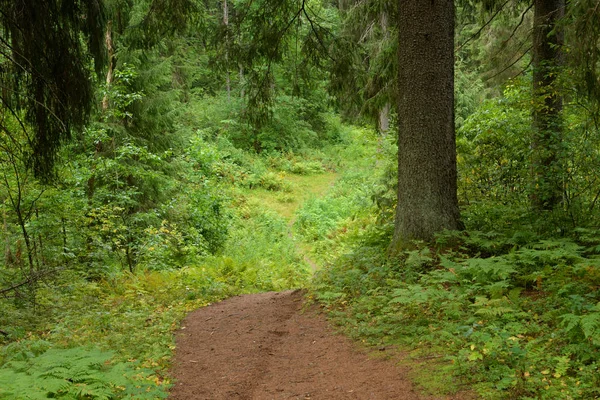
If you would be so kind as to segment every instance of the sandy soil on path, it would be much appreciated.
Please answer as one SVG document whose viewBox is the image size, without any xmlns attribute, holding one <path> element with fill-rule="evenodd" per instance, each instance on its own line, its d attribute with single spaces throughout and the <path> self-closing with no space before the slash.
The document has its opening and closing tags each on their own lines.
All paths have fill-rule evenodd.
<svg viewBox="0 0 600 400">
<path fill-rule="evenodd" d="M 170 400 L 269 399 L 392 399 L 405 400 L 430 399 L 416 393 L 405 377 L 402 370 L 389 361 L 370 358 L 354 346 L 350 340 L 333 332 L 324 317 L 314 308 L 302 313 L 303 295 L 300 291 L 238 296 L 192 312 L 186 319 L 177 335 L 177 347 L 173 373 L 177 381 L 171 391 Z"/>
</svg>

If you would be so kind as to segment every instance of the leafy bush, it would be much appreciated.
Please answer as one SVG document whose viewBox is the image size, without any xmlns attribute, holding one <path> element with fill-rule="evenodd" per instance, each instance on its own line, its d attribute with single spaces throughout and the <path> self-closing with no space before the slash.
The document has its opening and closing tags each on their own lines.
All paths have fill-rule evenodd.
<svg viewBox="0 0 600 400">
<path fill-rule="evenodd" d="M 460 197 L 463 202 L 475 202 L 483 200 L 504 204 L 510 203 L 514 205 L 527 200 L 529 168 L 529 139 L 531 126 L 529 109 L 523 105 L 527 99 L 522 81 L 507 87 L 502 98 L 485 101 L 477 110 L 466 119 L 457 133 L 457 142 L 460 192 Z"/>
<path fill-rule="evenodd" d="M 564 125 L 559 148 L 553 149 L 561 161 L 553 172 L 563 182 L 564 190 L 561 206 L 550 212 L 544 212 L 543 219 L 538 215 L 531 215 L 530 196 L 536 189 L 531 176 L 532 147 L 532 127 L 530 117 L 532 101 L 529 75 L 508 82 L 502 96 L 485 101 L 460 124 L 457 134 L 459 185 L 459 199 L 465 207 L 465 221 L 470 229 L 487 231 L 498 230 L 495 225 L 530 226 L 531 230 L 551 235 L 556 231 L 569 232 L 576 228 L 597 225 L 597 215 L 594 211 L 597 202 L 598 184 L 589 178 L 594 175 L 600 165 L 600 159 L 597 153 L 599 135 L 597 124 L 591 122 L 585 106 L 576 102 L 565 104 L 563 113 Z"/>
</svg>

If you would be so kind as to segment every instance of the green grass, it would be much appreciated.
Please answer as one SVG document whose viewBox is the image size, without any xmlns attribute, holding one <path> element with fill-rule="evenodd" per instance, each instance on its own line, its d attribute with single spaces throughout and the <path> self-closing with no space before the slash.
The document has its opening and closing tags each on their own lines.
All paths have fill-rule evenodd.
<svg viewBox="0 0 600 400">
<path fill-rule="evenodd" d="M 309 175 L 300 175 L 285 173 L 281 174 L 283 181 L 287 183 L 288 190 L 281 192 L 275 192 L 261 188 L 243 190 L 242 192 L 248 199 L 248 203 L 259 205 L 275 212 L 289 222 L 293 222 L 296 212 L 308 199 L 321 197 L 329 190 L 338 177 L 338 173 L 326 171 L 319 174 Z"/>
</svg>

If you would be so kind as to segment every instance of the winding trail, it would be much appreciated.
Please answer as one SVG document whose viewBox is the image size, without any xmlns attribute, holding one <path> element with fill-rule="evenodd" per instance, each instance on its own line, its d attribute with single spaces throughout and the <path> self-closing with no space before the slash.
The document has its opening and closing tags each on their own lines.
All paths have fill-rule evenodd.
<svg viewBox="0 0 600 400">
<path fill-rule="evenodd" d="M 304 298 L 302 291 L 289 291 L 278 293 L 274 292 L 239 296 L 192 312 L 184 322 L 177 336 L 177 348 L 173 373 L 176 379 L 170 398 L 174 400 L 309 399 L 335 400 L 342 399 L 391 399 L 404 400 L 433 399 L 418 394 L 405 376 L 405 371 L 390 361 L 372 358 L 356 348 L 350 340 L 333 332 L 325 318 L 316 307 L 303 307 Z"/>
<path fill-rule="evenodd" d="M 317 306 L 305 306 L 303 291 L 298 291 L 273 292 L 239 296 L 196 310 L 188 315 L 177 334 L 175 358 L 172 372 L 175 382 L 169 398 L 173 400 L 244 400 L 307 399 L 330 400 L 352 399 L 363 400 L 416 400 L 435 399 L 417 394 L 405 371 L 392 361 L 370 357 L 349 339 L 334 332 Z M 336 174 L 326 174 L 317 180 L 304 177 L 295 177 L 295 187 L 299 188 L 291 204 L 281 204 L 272 201 L 273 193 L 257 191 L 253 194 L 258 201 L 269 206 L 289 222 L 289 238 L 294 239 L 291 227 L 294 222 L 294 212 L 310 195 L 321 195 L 333 184 Z M 314 271 L 317 267 L 300 243 L 296 242 L 297 252 L 305 254 L 305 259 Z"/>
</svg>

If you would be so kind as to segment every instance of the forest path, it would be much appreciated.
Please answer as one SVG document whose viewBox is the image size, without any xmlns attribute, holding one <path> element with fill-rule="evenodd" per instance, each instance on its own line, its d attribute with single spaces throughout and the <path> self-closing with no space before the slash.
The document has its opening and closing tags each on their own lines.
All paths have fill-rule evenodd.
<svg viewBox="0 0 600 400">
<path fill-rule="evenodd" d="M 273 292 L 238 296 L 197 310 L 188 315 L 177 335 L 177 347 L 173 371 L 176 381 L 169 397 L 174 400 L 299 399 L 392 399 L 403 400 L 432 399 L 416 393 L 404 370 L 391 361 L 369 357 L 365 352 L 360 350 L 346 337 L 336 334 L 316 307 L 304 307 L 304 296 L 302 291 L 287 291 L 278 293 Z"/>
<path fill-rule="evenodd" d="M 227 400 L 316 399 L 322 400 L 359 399 L 403 400 L 434 399 L 418 394 L 407 376 L 407 371 L 392 361 L 371 357 L 348 338 L 336 333 L 316 305 L 306 306 L 303 291 L 272 292 L 239 296 L 196 310 L 188 315 L 177 334 L 174 364 L 172 372 L 175 382 L 169 398 L 173 400 Z M 308 256 L 309 246 L 300 240 L 294 240 L 292 226 L 295 220 L 295 212 L 308 198 L 323 196 L 339 176 L 329 172 L 318 176 L 291 176 L 286 178 L 292 181 L 291 201 L 278 201 L 276 193 L 263 190 L 254 190 L 247 193 L 250 199 L 278 213 L 288 222 L 290 239 L 295 241 L 297 250 L 314 270 L 316 266 Z"/>
</svg>

